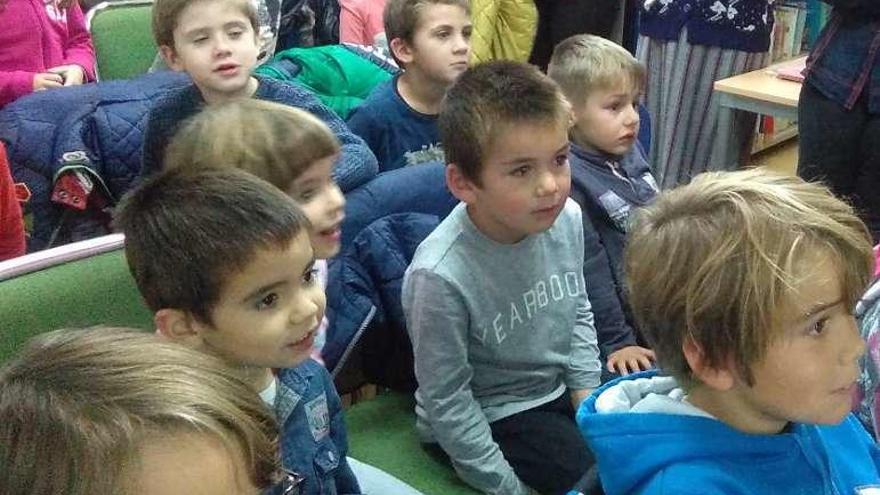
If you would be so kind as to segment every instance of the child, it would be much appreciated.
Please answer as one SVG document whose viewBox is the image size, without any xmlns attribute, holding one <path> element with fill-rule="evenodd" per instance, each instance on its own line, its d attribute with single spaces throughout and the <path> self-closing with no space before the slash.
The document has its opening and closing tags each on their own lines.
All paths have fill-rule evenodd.
<svg viewBox="0 0 880 495">
<path fill-rule="evenodd" d="M 418 428 L 424 440 L 438 442 L 463 480 L 485 493 L 512 495 L 529 493 L 560 494 L 575 485 L 592 464 L 591 456 L 573 421 L 573 411 L 599 382 L 600 370 L 595 331 L 583 279 L 583 237 L 580 208 L 567 198 L 570 185 L 567 136 L 571 110 L 557 86 L 532 66 L 510 62 L 490 62 L 466 71 L 450 90 L 438 121 L 447 159 L 447 183 L 452 193 L 462 201 L 419 246 L 403 282 L 402 303 L 414 350 Z"/>
<path fill-rule="evenodd" d="M 378 159 L 380 172 L 432 161 L 440 161 L 443 157 L 437 129 L 437 118 L 447 89 L 468 66 L 471 26 L 470 14 L 467 0 L 389 0 L 385 8 L 384 17 L 385 31 L 393 57 L 404 70 L 402 74 L 375 88 L 369 97 L 349 116 L 348 123 L 352 131 L 363 138 Z"/>
<path fill-rule="evenodd" d="M 208 493 L 222 495 L 255 494 L 274 485 L 280 474 L 277 446 L 277 426 L 269 411 L 248 385 L 229 372 L 222 360 L 162 340 L 143 331 L 114 328 L 94 328 L 79 330 L 59 330 L 34 337 L 17 358 L 0 368 L 0 484 L 7 495 L 109 495 L 129 492 L 143 495 Z"/>
<path fill-rule="evenodd" d="M 801 494 L 869 494 L 880 485 L 880 452 L 850 411 L 864 345 L 851 312 L 871 276 L 873 261 L 868 231 L 849 206 L 832 196 L 825 187 L 757 169 L 737 172 L 702 174 L 690 184 L 663 194 L 637 214 L 630 229 L 625 265 L 632 308 L 666 375 L 649 372 L 612 382 L 590 396 L 577 415 L 596 457 L 603 487 L 607 494 Z"/>
<path fill-rule="evenodd" d="M 285 192 L 301 207 L 310 223 L 310 238 L 322 287 L 326 286 L 326 259 L 333 257 L 340 249 L 341 225 L 344 215 L 345 200 L 330 173 L 339 153 L 339 144 L 328 127 L 315 117 L 302 110 L 270 102 L 247 99 L 209 107 L 187 121 L 169 144 L 166 160 L 168 168 L 183 167 L 191 169 L 228 166 L 241 169 L 253 174 Z M 323 323 L 316 336 L 314 357 L 319 360 L 326 329 Z"/>
<path fill-rule="evenodd" d="M 597 330 L 608 370 L 622 375 L 651 368 L 653 351 L 637 345 L 632 323 L 622 317 L 627 307 L 622 274 L 622 258 L 630 211 L 650 202 L 657 195 L 657 187 L 637 138 L 639 130 L 638 100 L 644 83 L 644 69 L 633 56 L 622 47 L 601 37 L 590 35 L 576 35 L 562 41 L 554 50 L 547 74 L 557 82 L 573 106 L 574 124 L 570 131 L 572 180 L 573 184 L 571 195 L 584 211 L 584 218 L 599 235 L 601 253 L 585 252 L 585 259 L 597 261 L 584 263 L 585 279 L 590 280 L 607 268 L 613 278 L 604 284 L 614 300 L 613 322 L 598 309 L 597 291 L 588 289 L 597 319 Z"/>
<path fill-rule="evenodd" d="M 95 80 L 95 56 L 90 35 L 86 28 L 81 9 L 76 0 L 0 0 L 0 108 L 16 99 L 32 92 L 80 84 Z"/>
<path fill-rule="evenodd" d="M 249 173 L 219 164 L 217 168 L 173 167 L 133 191 L 118 209 L 117 224 L 126 234 L 126 253 L 131 271 L 146 302 L 154 312 L 158 331 L 174 341 L 224 357 L 275 410 L 282 430 L 281 452 L 284 466 L 305 476 L 302 494 L 334 493 L 347 494 L 361 493 L 351 465 L 380 493 L 417 493 L 408 486 L 373 468 L 348 459 L 346 434 L 339 399 L 327 370 L 309 358 L 324 310 L 324 293 L 316 279 L 307 218 L 283 192 Z"/>
<path fill-rule="evenodd" d="M 0 140 L 0 261 L 23 255 L 25 251 L 25 237 L 22 213 L 16 193 L 14 184 L 10 172 L 4 144 Z"/>
<path fill-rule="evenodd" d="M 255 98 L 303 108 L 319 117 L 332 129 L 343 145 L 337 176 L 343 191 L 353 188 L 371 178 L 376 172 L 375 158 L 360 139 L 349 131 L 342 120 L 325 107 L 310 93 L 302 88 L 259 76 L 251 76 L 251 70 L 255 67 L 258 48 L 256 33 L 258 24 L 252 4 L 247 0 L 158 0 L 153 6 L 153 28 L 155 40 L 164 58 L 172 69 L 186 72 L 193 78 L 193 85 L 173 91 L 163 97 L 151 110 L 145 130 L 141 176 L 149 175 L 163 168 L 165 148 L 180 123 L 188 117 L 193 115 L 205 104 L 209 105 L 237 98 Z"/>
</svg>

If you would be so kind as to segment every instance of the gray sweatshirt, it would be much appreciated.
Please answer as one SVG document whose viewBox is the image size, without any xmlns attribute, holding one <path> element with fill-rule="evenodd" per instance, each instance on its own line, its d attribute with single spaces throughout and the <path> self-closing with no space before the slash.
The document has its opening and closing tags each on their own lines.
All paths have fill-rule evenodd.
<svg viewBox="0 0 880 495">
<path fill-rule="evenodd" d="M 583 280 L 583 238 L 580 207 L 570 199 L 551 228 L 512 245 L 496 243 L 478 231 L 470 219 L 464 204 L 459 204 L 441 224 L 419 246 L 404 279 L 402 294 L 403 307 L 414 350 L 415 372 L 419 387 L 416 393 L 417 428 L 424 441 L 437 441 L 450 457 L 461 479 L 489 494 L 519 495 L 527 491 L 492 438 L 489 423 L 552 401 L 570 389 L 590 389 L 600 384 L 600 365 L 596 334 Z"/>
</svg>

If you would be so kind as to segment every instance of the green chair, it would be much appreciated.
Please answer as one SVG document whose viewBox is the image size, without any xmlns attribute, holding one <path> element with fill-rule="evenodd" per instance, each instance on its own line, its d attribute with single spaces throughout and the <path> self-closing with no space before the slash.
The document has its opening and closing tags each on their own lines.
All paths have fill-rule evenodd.
<svg viewBox="0 0 880 495">
<path fill-rule="evenodd" d="M 151 332 L 153 327 L 151 314 L 144 305 L 128 269 L 122 248 L 123 238 L 119 233 L 38 252 L 0 263 L 0 364 L 14 356 L 27 340 L 36 334 L 57 328 L 93 326 L 99 324 L 140 328 Z M 477 493 L 459 481 L 448 462 L 435 452 L 422 448 L 416 436 L 412 397 L 394 393 L 382 393 L 374 399 L 357 403 L 346 411 L 351 456 L 380 468 L 407 482 L 427 495 L 471 495 Z"/>
<path fill-rule="evenodd" d="M 103 81 L 130 78 L 146 73 L 152 64 L 157 52 L 151 29 L 152 0 L 123 0 L 119 1 L 102 2 L 89 10 L 86 19 L 87 27 L 91 34 L 96 54 L 98 79 Z"/>
</svg>

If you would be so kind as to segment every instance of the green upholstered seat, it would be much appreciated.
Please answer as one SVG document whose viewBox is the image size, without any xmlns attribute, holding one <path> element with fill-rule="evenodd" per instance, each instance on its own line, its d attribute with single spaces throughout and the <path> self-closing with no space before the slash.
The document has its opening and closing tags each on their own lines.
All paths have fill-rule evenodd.
<svg viewBox="0 0 880 495">
<path fill-rule="evenodd" d="M 98 78 L 103 81 L 130 78 L 146 73 L 152 64 L 157 52 L 151 29 L 152 0 L 124 0 L 99 3 L 87 15 L 87 25 L 92 37 L 96 54 Z"/>
</svg>

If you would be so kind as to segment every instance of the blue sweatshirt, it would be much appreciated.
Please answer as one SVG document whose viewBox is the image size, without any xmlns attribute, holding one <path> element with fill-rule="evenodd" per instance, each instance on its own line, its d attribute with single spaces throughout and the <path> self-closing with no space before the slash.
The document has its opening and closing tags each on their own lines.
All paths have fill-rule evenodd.
<svg viewBox="0 0 880 495">
<path fill-rule="evenodd" d="M 672 378 L 649 371 L 615 380 L 600 388 L 583 403 L 577 415 L 578 423 L 596 457 L 603 488 L 607 495 L 639 494 L 644 495 L 872 495 L 880 491 L 880 451 L 858 421 L 850 414 L 840 425 L 824 426 L 791 423 L 784 433 L 773 435 L 746 434 L 731 428 L 684 400 L 685 393 Z"/>
</svg>

